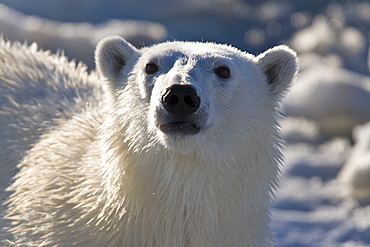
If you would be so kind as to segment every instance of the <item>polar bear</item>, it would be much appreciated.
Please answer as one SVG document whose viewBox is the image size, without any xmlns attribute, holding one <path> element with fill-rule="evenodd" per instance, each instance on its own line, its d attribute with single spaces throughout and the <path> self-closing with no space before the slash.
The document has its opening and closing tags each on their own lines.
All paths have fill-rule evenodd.
<svg viewBox="0 0 370 247">
<path fill-rule="evenodd" d="M 67 62 L 63 56 L 40 51 L 36 48 L 2 41 L 0 47 L 0 105 L 1 137 L 0 164 L 2 173 L 1 210 L 1 240 L 3 245 L 30 246 L 267 246 L 273 246 L 274 237 L 269 227 L 270 219 L 269 206 L 275 188 L 282 159 L 282 140 L 279 128 L 280 100 L 297 74 L 297 55 L 286 46 L 277 46 L 257 56 L 246 53 L 230 46 L 211 43 L 183 42 L 176 41 L 158 44 L 138 50 L 117 35 L 102 40 L 97 47 L 95 55 L 98 75 L 85 73 L 83 66 Z"/>
</svg>

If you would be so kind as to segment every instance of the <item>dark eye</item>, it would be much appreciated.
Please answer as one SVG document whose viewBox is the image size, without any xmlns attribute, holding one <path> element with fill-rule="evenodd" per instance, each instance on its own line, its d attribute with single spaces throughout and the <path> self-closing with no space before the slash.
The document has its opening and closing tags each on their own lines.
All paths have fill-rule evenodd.
<svg viewBox="0 0 370 247">
<path fill-rule="evenodd" d="M 153 74 L 157 72 L 158 70 L 158 66 L 154 63 L 148 63 L 145 68 L 146 73 L 149 74 Z"/>
<path fill-rule="evenodd" d="M 227 67 L 225 66 L 222 66 L 215 68 L 214 71 L 218 76 L 225 79 L 229 78 L 230 74 L 230 69 Z"/>
</svg>

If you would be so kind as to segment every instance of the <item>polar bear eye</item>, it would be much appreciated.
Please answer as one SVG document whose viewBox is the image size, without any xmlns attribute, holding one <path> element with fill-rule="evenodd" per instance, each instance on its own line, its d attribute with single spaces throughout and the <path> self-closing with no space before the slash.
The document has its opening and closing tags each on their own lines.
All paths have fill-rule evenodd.
<svg viewBox="0 0 370 247">
<path fill-rule="evenodd" d="M 146 73 L 149 74 L 153 74 L 157 72 L 158 70 L 158 66 L 154 63 L 148 63 L 145 68 Z"/>
<path fill-rule="evenodd" d="M 225 79 L 229 78 L 230 74 L 230 69 L 227 67 L 225 66 L 222 66 L 215 68 L 214 71 L 218 76 Z"/>
</svg>

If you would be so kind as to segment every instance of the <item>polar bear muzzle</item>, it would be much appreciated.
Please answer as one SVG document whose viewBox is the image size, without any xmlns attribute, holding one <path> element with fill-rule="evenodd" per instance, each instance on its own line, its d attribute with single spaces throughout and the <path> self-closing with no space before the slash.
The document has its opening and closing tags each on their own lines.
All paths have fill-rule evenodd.
<svg viewBox="0 0 370 247">
<path fill-rule="evenodd" d="M 175 84 L 168 88 L 162 97 L 162 104 L 163 106 L 171 117 L 172 120 L 170 122 L 159 125 L 159 129 L 163 132 L 167 134 L 171 134 L 192 135 L 199 133 L 200 129 L 198 125 L 191 120 L 194 113 L 199 109 L 200 103 L 200 98 L 197 94 L 194 88 L 190 85 L 185 85 Z"/>
</svg>

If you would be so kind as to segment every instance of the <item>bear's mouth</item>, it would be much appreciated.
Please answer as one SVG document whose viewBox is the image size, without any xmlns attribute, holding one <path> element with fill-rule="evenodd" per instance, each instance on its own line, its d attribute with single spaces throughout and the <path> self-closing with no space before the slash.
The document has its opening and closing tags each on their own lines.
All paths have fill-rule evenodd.
<svg viewBox="0 0 370 247">
<path fill-rule="evenodd" d="M 159 129 L 164 133 L 166 134 L 177 135 L 194 135 L 200 132 L 200 128 L 197 124 L 189 122 L 170 122 L 172 123 L 168 123 L 159 125 Z"/>
</svg>

